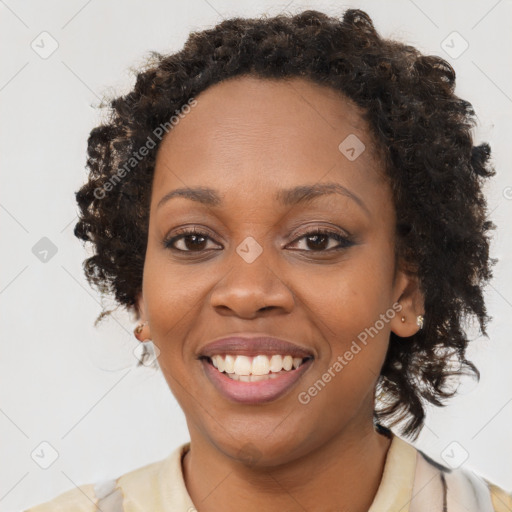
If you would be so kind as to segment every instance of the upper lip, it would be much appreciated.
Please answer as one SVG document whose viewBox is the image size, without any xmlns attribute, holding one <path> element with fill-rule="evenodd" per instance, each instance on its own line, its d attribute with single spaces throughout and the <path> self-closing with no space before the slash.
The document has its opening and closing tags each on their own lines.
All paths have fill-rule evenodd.
<svg viewBox="0 0 512 512">
<path fill-rule="evenodd" d="M 313 352 L 309 349 L 295 344 L 286 340 L 265 335 L 259 335 L 237 334 L 224 338 L 215 340 L 207 344 L 199 350 L 199 357 L 210 357 L 221 354 L 244 355 L 248 356 L 265 355 L 289 355 L 302 358 L 314 357 Z"/>
</svg>

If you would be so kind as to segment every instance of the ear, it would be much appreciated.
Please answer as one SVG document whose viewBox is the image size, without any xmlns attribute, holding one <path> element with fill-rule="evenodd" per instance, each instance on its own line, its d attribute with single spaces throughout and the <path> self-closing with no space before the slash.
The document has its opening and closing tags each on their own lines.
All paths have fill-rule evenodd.
<svg viewBox="0 0 512 512">
<path fill-rule="evenodd" d="M 138 322 L 138 326 L 142 326 L 134 328 L 134 334 L 136 338 L 140 341 L 144 341 L 151 338 L 150 327 L 149 329 L 148 321 L 144 299 L 142 293 L 140 293 L 137 298 L 135 306 L 136 310 L 136 318 Z"/>
<path fill-rule="evenodd" d="M 420 328 L 417 323 L 417 319 L 418 315 L 424 315 L 424 295 L 421 290 L 418 276 L 398 269 L 394 287 L 394 303 L 400 305 L 400 309 L 396 309 L 397 313 L 390 322 L 391 329 L 398 337 L 408 337 L 417 333 Z"/>
</svg>

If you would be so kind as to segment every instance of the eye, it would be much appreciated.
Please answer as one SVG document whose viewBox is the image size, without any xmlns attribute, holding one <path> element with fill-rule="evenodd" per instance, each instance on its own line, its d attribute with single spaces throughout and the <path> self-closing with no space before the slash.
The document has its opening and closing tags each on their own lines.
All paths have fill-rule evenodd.
<svg viewBox="0 0 512 512">
<path fill-rule="evenodd" d="M 322 252 L 340 250 L 347 248 L 355 244 L 347 237 L 336 231 L 318 229 L 307 232 L 296 238 L 292 244 L 297 244 L 300 240 L 305 240 L 306 246 L 311 249 L 298 249 L 307 252 Z M 208 250 L 212 250 L 212 247 L 208 248 L 208 241 L 213 241 L 208 233 L 195 228 L 190 228 L 181 230 L 163 242 L 166 248 L 181 252 L 195 252 L 197 253 Z M 330 242 L 338 242 L 333 247 Z M 177 246 L 181 242 L 181 248 Z M 213 250 L 219 250 L 214 247 Z"/>
<path fill-rule="evenodd" d="M 173 236 L 163 241 L 166 248 L 182 252 L 199 252 L 212 249 L 206 247 L 208 240 L 212 240 L 208 234 L 196 228 L 190 228 L 181 230 Z M 181 243 L 183 248 L 177 247 L 177 243 Z"/>
<path fill-rule="evenodd" d="M 304 239 L 307 247 L 312 247 L 312 250 L 304 249 L 299 249 L 308 252 L 324 252 L 334 250 L 341 250 L 349 247 L 355 244 L 349 238 L 336 231 L 316 229 L 303 234 L 293 242 L 294 244 Z M 329 239 L 336 241 L 339 244 L 333 246 L 329 246 Z"/>
</svg>

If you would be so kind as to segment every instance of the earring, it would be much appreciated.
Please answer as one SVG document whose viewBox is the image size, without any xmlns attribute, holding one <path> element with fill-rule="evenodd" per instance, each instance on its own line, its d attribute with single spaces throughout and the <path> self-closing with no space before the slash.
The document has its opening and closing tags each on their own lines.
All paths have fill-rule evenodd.
<svg viewBox="0 0 512 512">
<path fill-rule="evenodd" d="M 157 359 L 159 354 L 158 348 L 154 346 L 153 341 L 149 338 L 142 340 L 140 336 L 144 328 L 148 324 L 147 320 L 146 322 L 138 324 L 133 331 L 138 341 L 140 342 L 134 351 L 135 356 L 138 361 L 137 366 L 143 366 L 155 368 L 158 368 L 158 363 Z"/>
<path fill-rule="evenodd" d="M 424 323 L 424 319 L 423 315 L 418 315 L 416 319 L 416 322 L 419 327 L 420 331 L 423 327 Z"/>
<path fill-rule="evenodd" d="M 141 342 L 143 342 L 147 340 L 145 339 L 141 339 L 140 336 L 144 328 L 148 323 L 147 320 L 146 322 L 138 324 L 136 328 L 133 331 L 136 338 Z"/>
<path fill-rule="evenodd" d="M 139 336 L 142 331 L 144 327 L 148 322 L 146 320 L 146 322 L 138 324 L 134 331 L 135 336 Z"/>
<path fill-rule="evenodd" d="M 147 343 L 142 343 L 142 352 L 138 358 L 137 356 L 138 361 L 137 366 L 147 365 L 146 364 L 146 362 L 149 358 L 150 354 L 147 345 Z"/>
<path fill-rule="evenodd" d="M 406 320 L 404 316 L 401 317 L 401 322 L 404 323 L 405 323 Z"/>
<path fill-rule="evenodd" d="M 159 369 L 158 359 L 160 352 L 158 348 L 153 344 L 152 340 L 146 340 L 146 341 L 139 343 L 137 348 L 134 351 L 135 356 L 138 361 L 137 366 L 141 366 L 150 367 L 154 369 Z"/>
</svg>

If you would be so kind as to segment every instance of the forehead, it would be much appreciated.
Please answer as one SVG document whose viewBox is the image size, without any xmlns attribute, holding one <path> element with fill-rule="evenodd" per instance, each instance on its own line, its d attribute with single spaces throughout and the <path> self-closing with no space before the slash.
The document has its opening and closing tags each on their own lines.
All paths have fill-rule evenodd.
<svg viewBox="0 0 512 512">
<path fill-rule="evenodd" d="M 244 76 L 227 80 L 209 87 L 195 98 L 197 103 L 163 139 L 158 152 L 153 187 L 154 201 L 174 187 L 209 185 L 226 190 L 235 187 L 238 193 L 250 193 L 264 182 L 270 189 L 322 181 L 336 181 L 358 190 L 382 184 L 382 165 L 361 110 L 340 93 L 327 86 L 320 85 L 304 79 L 272 80 Z"/>
</svg>

